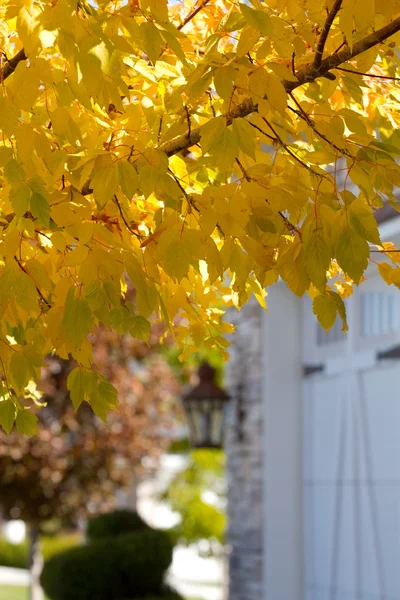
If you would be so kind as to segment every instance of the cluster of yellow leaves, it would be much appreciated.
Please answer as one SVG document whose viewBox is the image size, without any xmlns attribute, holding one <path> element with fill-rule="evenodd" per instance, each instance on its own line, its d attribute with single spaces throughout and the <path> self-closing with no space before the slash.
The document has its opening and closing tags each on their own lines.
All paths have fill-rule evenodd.
<svg viewBox="0 0 400 600">
<path fill-rule="evenodd" d="M 347 329 L 343 299 L 362 278 L 369 261 L 370 243 L 382 247 L 373 211 L 386 200 L 397 206 L 394 191 L 400 182 L 397 87 L 390 79 L 364 78 L 358 72 L 395 76 L 400 62 L 394 49 L 396 35 L 356 56 L 333 76 L 313 77 L 298 88 L 298 74 L 311 63 L 333 1 L 295 0 L 185 2 L 168 4 L 166 0 L 97 0 L 16 0 L 0 2 L 0 45 L 3 65 L 0 95 L 0 366 L 3 382 L 0 423 L 29 422 L 21 431 L 33 429 L 25 398 L 36 399 L 32 381 L 38 380 L 44 355 L 55 351 L 60 357 L 72 357 L 80 364 L 68 383 L 75 406 L 90 400 L 100 416 L 117 404 L 114 389 L 96 374 L 89 335 L 99 324 L 147 340 L 151 315 L 163 319 L 182 348 L 182 360 L 199 347 L 218 347 L 224 355 L 231 326 L 222 320 L 224 306 L 242 306 L 253 293 L 265 307 L 265 288 L 282 278 L 296 295 L 311 294 L 319 322 L 328 329 L 339 315 Z M 324 57 L 353 46 L 400 15 L 399 0 L 343 0 L 324 45 Z M 387 283 L 397 283 L 399 270 L 381 264 L 380 269 Z M 10 75 L 8 61 L 24 48 L 25 55 Z M 124 297 L 129 285 L 136 291 L 133 304 Z"/>
</svg>

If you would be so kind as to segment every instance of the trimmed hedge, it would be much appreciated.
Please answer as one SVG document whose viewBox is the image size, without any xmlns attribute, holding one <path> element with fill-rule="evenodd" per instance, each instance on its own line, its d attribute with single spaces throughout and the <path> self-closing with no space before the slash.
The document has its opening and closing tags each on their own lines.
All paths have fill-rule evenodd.
<svg viewBox="0 0 400 600">
<path fill-rule="evenodd" d="M 90 519 L 87 526 L 87 537 L 89 541 L 99 540 L 110 537 L 114 537 L 140 531 L 149 530 L 151 529 L 141 518 L 136 512 L 121 509 L 109 513 L 101 514 Z"/>
<path fill-rule="evenodd" d="M 165 572 L 171 564 L 173 547 L 169 535 L 161 531 L 156 531 L 147 526 L 147 530 L 98 540 L 55 556 L 44 565 L 41 577 L 41 584 L 46 594 L 53 600 L 117 600 L 123 598 L 144 598 L 152 594 L 159 597 Z"/>
<path fill-rule="evenodd" d="M 17 544 L 13 544 L 4 538 L 0 538 L 0 566 L 6 567 L 21 568 L 23 569 L 27 567 L 28 557 L 28 546 L 26 542 L 24 542 Z"/>
<path fill-rule="evenodd" d="M 4 538 L 0 538 L 0 566 L 27 569 L 28 561 L 28 541 L 26 540 L 18 544 L 13 544 Z M 55 555 L 63 552 L 68 549 L 79 545 L 82 537 L 78 534 L 46 536 L 41 537 L 41 550 L 45 561 Z"/>
</svg>

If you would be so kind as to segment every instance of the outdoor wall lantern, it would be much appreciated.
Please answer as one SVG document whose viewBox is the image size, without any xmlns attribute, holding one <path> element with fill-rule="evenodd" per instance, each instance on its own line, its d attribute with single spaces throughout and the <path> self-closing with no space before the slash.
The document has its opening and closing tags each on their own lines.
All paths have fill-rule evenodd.
<svg viewBox="0 0 400 600">
<path fill-rule="evenodd" d="M 224 417 L 225 407 L 229 399 L 228 394 L 215 383 L 215 369 L 205 361 L 199 368 L 198 373 L 199 380 L 198 385 L 192 388 L 187 394 L 183 396 L 182 401 L 189 427 L 189 439 L 190 443 L 193 448 L 222 448 L 223 442 Z"/>
</svg>

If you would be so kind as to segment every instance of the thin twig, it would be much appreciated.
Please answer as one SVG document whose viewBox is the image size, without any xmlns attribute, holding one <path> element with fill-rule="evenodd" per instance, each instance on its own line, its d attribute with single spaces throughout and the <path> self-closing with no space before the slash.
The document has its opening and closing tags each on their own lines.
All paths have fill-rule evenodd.
<svg viewBox="0 0 400 600">
<path fill-rule="evenodd" d="M 345 68 L 341 67 L 336 67 L 336 70 L 358 75 L 372 78 L 385 79 L 395 81 L 400 81 L 400 77 L 386 76 L 369 73 L 366 73 L 359 71 Z"/>
<path fill-rule="evenodd" d="M 188 129 L 188 131 L 187 133 L 189 140 L 191 136 L 191 124 L 190 113 L 187 105 L 185 103 L 184 107 L 186 114 Z"/>
<path fill-rule="evenodd" d="M 209 96 L 211 111 L 213 115 L 213 117 L 216 117 L 216 112 L 213 103 L 212 98 L 212 94 L 210 90 L 207 90 L 206 94 Z"/>
<path fill-rule="evenodd" d="M 262 117 L 263 120 L 268 126 L 274 134 L 282 147 L 286 150 L 286 152 L 300 164 L 314 175 L 318 177 L 323 177 L 323 175 L 314 171 L 311 166 L 301 160 L 283 141 L 277 132 L 268 120 L 264 117 Z"/>
<path fill-rule="evenodd" d="M 315 123 L 304 110 L 293 94 L 294 93 L 290 93 L 289 95 L 299 109 L 297 110 L 290 106 L 288 106 L 289 109 L 303 119 L 318 136 L 326 142 L 333 148 L 341 154 L 345 155 L 351 158 L 355 158 L 344 148 L 341 148 L 338 146 L 317 129 Z"/>
<path fill-rule="evenodd" d="M 125 217 L 123 213 L 122 208 L 120 204 L 116 195 L 114 193 L 114 198 L 117 206 L 119 210 L 121 217 L 125 225 L 130 232 L 135 236 L 140 239 L 141 239 L 142 235 L 141 237 L 140 234 L 134 231 L 130 226 Z"/>
<path fill-rule="evenodd" d="M 159 126 L 157 138 L 158 143 L 160 142 L 161 138 L 162 129 L 163 121 L 163 115 L 160 116 L 160 121 Z"/>
<path fill-rule="evenodd" d="M 195 9 L 187 15 L 187 16 L 177 28 L 179 30 L 180 30 L 188 24 L 204 7 L 208 4 L 210 0 L 203 0 L 203 2 Z"/>
<path fill-rule="evenodd" d="M 334 4 L 326 19 L 324 27 L 318 41 L 316 52 L 314 60 L 314 68 L 319 70 L 321 66 L 323 53 L 328 36 L 334 20 L 337 14 L 340 9 L 342 4 L 342 0 L 335 0 Z"/>
<path fill-rule="evenodd" d="M 335 54 L 339 52 L 344 46 L 347 46 L 347 42 L 345 39 L 338 47 L 334 52 L 333 54 Z"/>
<path fill-rule="evenodd" d="M 184 188 L 183 187 L 178 178 L 170 168 L 168 168 L 168 171 L 171 175 L 177 184 L 180 189 L 187 200 L 189 204 L 193 204 L 192 203 L 188 194 Z"/>
<path fill-rule="evenodd" d="M 238 158 L 235 159 L 235 160 L 241 170 L 243 175 L 246 180 L 247 181 L 251 181 L 251 177 L 248 174 L 245 168 L 242 164 Z"/>
<path fill-rule="evenodd" d="M 21 263 L 15 255 L 14 259 L 17 263 L 22 271 L 32 280 L 39 295 L 41 299 L 46 305 L 49 309 L 52 306 L 44 296 L 36 283 L 34 279 Z"/>
<path fill-rule="evenodd" d="M 253 128 L 257 130 L 263 135 L 275 143 L 280 141 L 276 138 L 275 138 L 266 132 L 258 126 L 250 121 L 247 122 L 253 127 Z"/>
</svg>

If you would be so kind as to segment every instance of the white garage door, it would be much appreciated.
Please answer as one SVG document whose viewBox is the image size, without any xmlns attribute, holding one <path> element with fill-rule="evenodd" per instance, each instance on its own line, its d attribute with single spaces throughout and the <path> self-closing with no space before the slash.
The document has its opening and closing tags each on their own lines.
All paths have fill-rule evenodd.
<svg viewBox="0 0 400 600">
<path fill-rule="evenodd" d="M 327 337 L 318 332 L 310 316 L 310 307 L 305 308 L 304 453 L 303 495 L 304 515 L 305 600 L 400 600 L 400 341 L 398 316 L 400 312 L 400 293 L 373 279 L 365 284 L 348 302 L 350 332 L 345 339 L 338 328 Z M 384 351 L 396 349 L 388 355 Z"/>
</svg>

